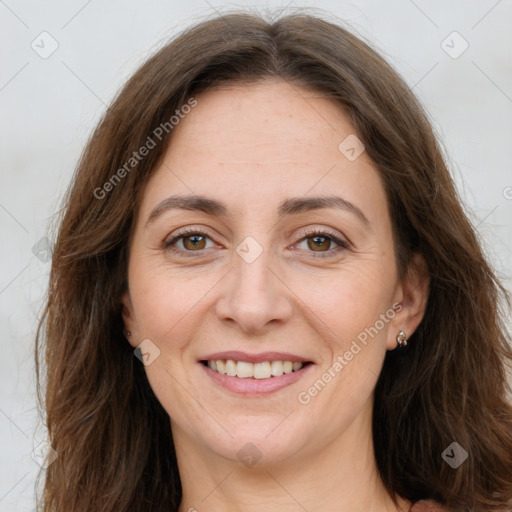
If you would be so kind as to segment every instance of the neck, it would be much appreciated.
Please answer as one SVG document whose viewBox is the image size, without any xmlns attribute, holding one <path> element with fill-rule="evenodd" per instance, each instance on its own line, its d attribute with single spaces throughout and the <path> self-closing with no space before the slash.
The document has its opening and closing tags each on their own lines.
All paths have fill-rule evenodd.
<svg viewBox="0 0 512 512">
<path fill-rule="evenodd" d="M 397 496 L 398 508 L 387 492 L 378 473 L 374 456 L 371 429 L 363 427 L 371 425 L 371 407 L 367 407 L 342 434 L 332 441 L 315 447 L 308 452 L 301 450 L 294 459 L 265 465 L 261 461 L 249 468 L 240 463 L 221 457 L 204 447 L 199 446 L 173 423 L 173 433 L 182 487 L 182 500 L 178 512 L 197 512 L 204 510 L 211 512 L 259 512 L 263 510 L 270 512 L 295 512 L 302 509 L 311 512 L 333 510 L 333 503 L 337 512 L 409 512 L 411 502 Z"/>
</svg>

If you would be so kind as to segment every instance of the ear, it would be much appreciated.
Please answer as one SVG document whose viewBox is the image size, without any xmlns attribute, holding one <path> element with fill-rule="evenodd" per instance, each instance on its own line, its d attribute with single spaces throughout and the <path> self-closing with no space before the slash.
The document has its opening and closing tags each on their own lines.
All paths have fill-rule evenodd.
<svg viewBox="0 0 512 512">
<path fill-rule="evenodd" d="M 135 349 L 138 345 L 137 341 L 139 338 L 137 326 L 132 302 L 128 291 L 125 292 L 121 298 L 122 308 L 122 315 L 124 327 L 124 330 L 132 334 L 129 335 L 125 335 L 125 337 L 128 341 Z"/>
<path fill-rule="evenodd" d="M 409 339 L 416 330 L 423 318 L 425 312 L 429 294 L 430 280 L 427 266 L 424 259 L 420 253 L 415 253 L 411 259 L 405 276 L 397 288 L 394 303 L 398 305 L 394 308 L 396 312 L 395 317 L 391 320 L 388 332 L 387 349 L 392 350 L 397 347 L 397 341 L 396 336 L 401 329 Z"/>
</svg>

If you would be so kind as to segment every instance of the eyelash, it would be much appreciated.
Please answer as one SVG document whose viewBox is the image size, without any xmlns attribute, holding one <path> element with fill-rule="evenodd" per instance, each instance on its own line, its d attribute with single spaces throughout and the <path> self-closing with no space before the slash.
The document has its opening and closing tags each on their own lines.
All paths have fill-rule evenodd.
<svg viewBox="0 0 512 512">
<path fill-rule="evenodd" d="M 319 236 L 327 238 L 336 243 L 339 247 L 324 252 L 306 251 L 312 253 L 312 258 L 324 258 L 332 256 L 343 250 L 349 249 L 350 245 L 335 234 L 331 232 L 323 230 L 312 230 L 305 233 L 297 243 L 299 243 L 314 236 Z M 172 246 L 173 244 L 182 238 L 186 238 L 193 235 L 197 235 L 209 238 L 208 234 L 199 230 L 187 228 L 179 232 L 170 240 L 163 242 L 162 249 L 173 252 L 181 257 L 195 257 L 195 252 L 202 252 L 200 251 L 187 251 L 173 247 Z"/>
</svg>

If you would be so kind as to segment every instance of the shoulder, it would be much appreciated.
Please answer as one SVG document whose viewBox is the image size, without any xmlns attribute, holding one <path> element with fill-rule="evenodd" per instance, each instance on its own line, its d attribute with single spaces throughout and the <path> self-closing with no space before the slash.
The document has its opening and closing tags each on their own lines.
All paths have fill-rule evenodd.
<svg viewBox="0 0 512 512">
<path fill-rule="evenodd" d="M 436 501 L 430 500 L 421 500 L 414 503 L 408 512 L 449 512 L 449 509 L 445 506 L 441 504 Z"/>
</svg>

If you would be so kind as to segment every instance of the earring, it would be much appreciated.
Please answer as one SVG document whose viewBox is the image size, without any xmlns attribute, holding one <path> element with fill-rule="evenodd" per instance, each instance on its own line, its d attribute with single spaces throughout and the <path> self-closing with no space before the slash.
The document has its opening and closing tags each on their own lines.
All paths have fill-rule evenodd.
<svg viewBox="0 0 512 512">
<path fill-rule="evenodd" d="M 406 335 L 404 331 L 400 330 L 397 335 L 397 340 L 398 346 L 400 346 L 405 347 L 407 344 L 407 339 Z"/>
<path fill-rule="evenodd" d="M 123 332 L 126 338 L 127 337 L 128 337 L 132 335 L 133 334 L 129 331 L 128 330 L 124 330 Z"/>
</svg>

